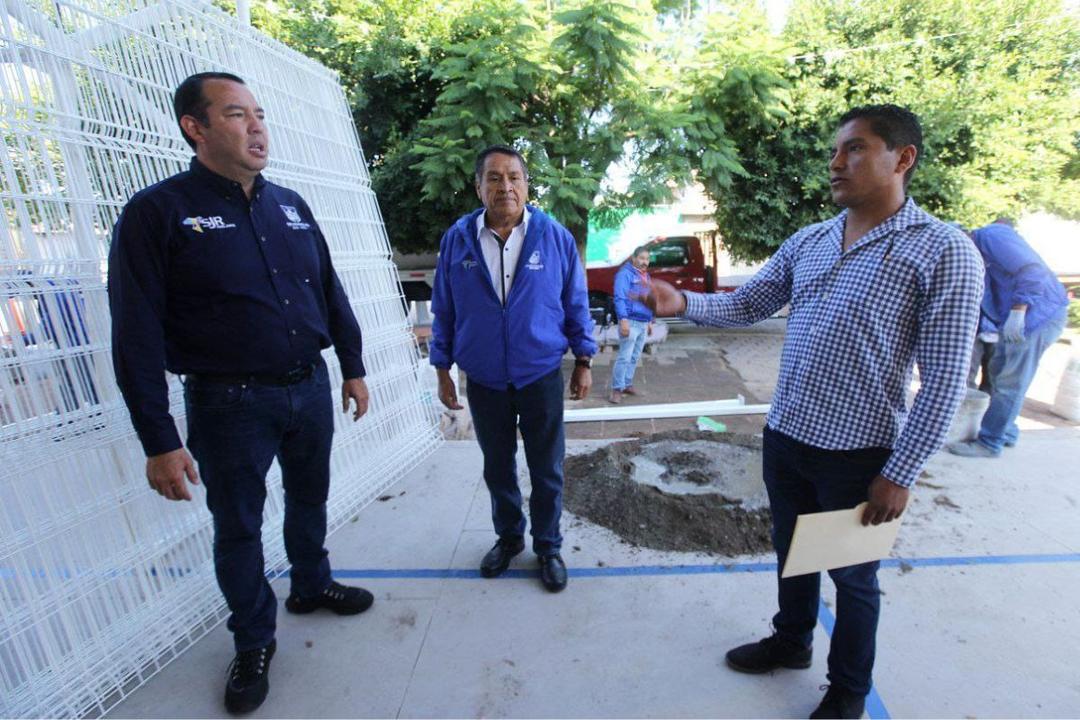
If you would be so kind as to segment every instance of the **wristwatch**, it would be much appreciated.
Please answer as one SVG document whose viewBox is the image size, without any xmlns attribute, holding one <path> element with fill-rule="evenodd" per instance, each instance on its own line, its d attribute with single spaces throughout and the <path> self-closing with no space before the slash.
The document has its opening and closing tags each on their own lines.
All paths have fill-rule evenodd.
<svg viewBox="0 0 1080 720">
<path fill-rule="evenodd" d="M 592 356 L 586 357 L 575 357 L 575 367 L 582 368 L 591 369 L 592 363 Z"/>
</svg>

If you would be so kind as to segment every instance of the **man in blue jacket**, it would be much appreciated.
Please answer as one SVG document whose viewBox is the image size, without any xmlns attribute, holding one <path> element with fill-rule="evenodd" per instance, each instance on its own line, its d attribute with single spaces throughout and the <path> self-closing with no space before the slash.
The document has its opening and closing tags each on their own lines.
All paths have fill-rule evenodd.
<svg viewBox="0 0 1080 720">
<path fill-rule="evenodd" d="M 329 375 L 320 350 L 333 345 L 341 365 L 343 412 L 355 403 L 354 421 L 366 412 L 369 399 L 362 356 L 361 331 L 331 261 L 327 243 L 305 201 L 296 192 L 266 181 L 261 173 L 267 163 L 269 140 L 263 111 L 241 78 L 226 73 L 202 73 L 189 77 L 175 90 L 174 107 L 183 136 L 195 153 L 189 169 L 136 193 L 115 225 L 109 259 L 108 290 L 112 320 L 112 352 L 117 381 L 147 458 L 146 473 L 150 487 L 168 500 L 192 500 L 186 482 L 199 482 L 192 456 L 197 460 L 214 526 L 213 553 L 218 584 L 228 604 L 236 654 L 226 676 L 225 707 L 231 713 L 247 713 L 259 707 L 268 693 L 268 670 L 274 654 L 277 601 L 265 574 L 261 531 L 266 494 L 265 477 L 275 457 L 280 464 L 284 491 L 284 542 L 291 569 L 287 611 L 304 614 L 323 608 L 345 616 L 362 612 L 373 604 L 371 592 L 334 582 L 324 544 L 334 417 Z M 171 415 L 166 370 L 184 377 L 188 454 Z"/>
<path fill-rule="evenodd" d="M 988 364 L 991 399 L 976 440 L 952 444 L 947 449 L 954 454 L 969 457 L 998 457 L 1004 447 L 1015 445 L 1020 434 L 1015 422 L 1044 351 L 1057 340 L 1065 327 L 1068 301 L 1064 288 L 1041 258 L 1007 221 L 999 221 L 971 232 L 971 236 L 985 263 L 987 280 L 982 303 L 982 312 L 999 330 L 999 339 Z"/>
<path fill-rule="evenodd" d="M 646 246 L 638 246 L 628 261 L 617 272 L 614 284 L 614 302 L 619 324 L 620 346 L 612 373 L 611 391 L 609 401 L 616 404 L 621 402 L 623 394 L 639 395 L 632 385 L 635 369 L 647 336 L 651 332 L 653 313 L 639 298 L 648 296 L 650 281 L 648 270 L 651 254 Z"/>
<path fill-rule="evenodd" d="M 455 361 L 468 377 L 466 390 L 477 438 L 484 456 L 484 478 L 491 496 L 493 525 L 499 541 L 482 559 L 480 570 L 483 577 L 498 577 L 524 548 L 525 519 L 516 473 L 517 430 L 520 426 L 532 487 L 530 502 L 532 546 L 539 558 L 541 583 L 551 592 L 561 591 L 567 584 L 566 568 L 560 554 L 562 541 L 560 530 L 565 446 L 561 360 L 569 346 L 576 358 L 570 385 L 572 399 L 585 399 L 591 386 L 591 358 L 596 352 L 583 269 L 573 237 L 563 226 L 535 207 L 527 206 L 528 170 L 522 156 L 511 147 L 496 144 L 479 153 L 475 166 L 475 188 L 483 207 L 459 219 L 442 237 L 432 300 L 433 321 L 430 360 L 437 369 L 440 400 L 450 409 L 461 409 L 449 371 Z"/>
</svg>

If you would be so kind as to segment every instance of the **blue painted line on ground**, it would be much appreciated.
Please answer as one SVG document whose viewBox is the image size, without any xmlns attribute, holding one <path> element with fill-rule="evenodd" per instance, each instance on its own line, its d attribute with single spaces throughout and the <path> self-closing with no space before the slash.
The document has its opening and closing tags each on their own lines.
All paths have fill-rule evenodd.
<svg viewBox="0 0 1080 720">
<path fill-rule="evenodd" d="M 888 558 L 882 561 L 882 567 L 899 567 L 906 564 L 913 568 L 920 567 L 954 566 L 1040 564 L 1069 563 L 1080 562 L 1080 553 L 1062 553 L 1058 554 L 1031 554 L 1009 555 L 971 556 L 952 556 L 921 558 Z"/>
<path fill-rule="evenodd" d="M 692 575 L 775 572 L 777 568 L 776 562 L 749 562 L 721 564 L 579 567 L 571 567 L 568 571 L 570 576 L 580 578 Z M 894 568 L 948 567 L 988 565 L 1026 565 L 1072 563 L 1080 562 L 1080 553 L 988 556 L 963 556 L 916 558 L 889 558 L 882 561 L 882 567 Z M 481 579 L 480 571 L 473 569 L 429 569 L 339 569 L 334 571 L 334 577 L 358 579 Z M 504 573 L 501 578 L 519 579 L 536 577 L 538 570 L 513 569 Z"/>
<path fill-rule="evenodd" d="M 569 575 L 579 578 L 696 575 L 775 572 L 777 567 L 775 562 L 746 562 L 719 564 L 581 567 L 569 569 Z M 995 565 L 1030 565 L 1072 563 L 1080 563 L 1080 552 L 1054 554 L 993 555 L 985 556 L 951 556 L 920 558 L 888 558 L 880 562 L 883 568 L 917 568 Z M 336 577 L 344 579 L 481 579 L 480 573 L 473 569 L 416 568 L 412 569 L 340 569 L 333 571 Z M 100 573 L 109 576 L 131 576 L 137 573 L 135 568 L 96 570 L 86 568 L 75 571 L 65 568 L 32 568 L 21 573 L 30 578 L 60 577 L 66 579 Z M 164 568 L 150 567 L 147 572 L 152 577 L 159 576 L 177 578 L 209 571 L 205 569 L 168 567 Z M 514 579 L 534 578 L 538 570 L 518 570 L 507 570 L 501 577 Z M 10 579 L 21 575 L 17 569 L 0 567 L 0 579 Z M 273 580 L 288 573 L 287 569 L 266 573 Z"/>
<path fill-rule="evenodd" d="M 891 716 L 875 687 L 871 686 L 870 691 L 866 698 L 866 713 L 871 720 L 890 720 Z M 819 601 L 819 614 L 818 619 L 827 635 L 831 638 L 835 627 L 835 616 L 823 601 Z"/>
</svg>

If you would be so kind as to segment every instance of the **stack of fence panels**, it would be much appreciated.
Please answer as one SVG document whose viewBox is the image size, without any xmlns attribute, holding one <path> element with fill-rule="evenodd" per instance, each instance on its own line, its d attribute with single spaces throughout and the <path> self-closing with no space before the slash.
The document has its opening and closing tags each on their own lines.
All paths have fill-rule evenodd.
<svg viewBox="0 0 1080 720">
<path fill-rule="evenodd" d="M 192 503 L 168 503 L 146 487 L 144 458 L 112 375 L 105 279 L 110 232 L 125 202 L 138 190 L 186 168 L 192 156 L 172 117 L 172 91 L 186 75 L 207 70 L 226 70 L 245 78 L 266 112 L 273 153 L 266 177 L 296 190 L 307 199 L 327 238 L 336 266 L 364 333 L 371 411 L 359 423 L 338 414 L 329 507 L 331 531 L 428 455 L 439 443 L 436 414 L 420 380 L 418 351 L 407 322 L 386 236 L 346 98 L 333 73 L 204 3 L 173 0 L 0 0 L 0 201 L 4 213 L 0 226 L 0 716 L 100 715 L 218 623 L 226 614 L 212 568 L 210 518 L 200 486 Z M 269 476 L 264 541 L 268 569 L 283 570 L 281 474 L 275 464 Z M 184 412 L 178 379 L 170 377 L 171 410 L 184 432 Z M 332 351 L 325 354 L 334 384 L 340 383 L 340 371 Z"/>
</svg>

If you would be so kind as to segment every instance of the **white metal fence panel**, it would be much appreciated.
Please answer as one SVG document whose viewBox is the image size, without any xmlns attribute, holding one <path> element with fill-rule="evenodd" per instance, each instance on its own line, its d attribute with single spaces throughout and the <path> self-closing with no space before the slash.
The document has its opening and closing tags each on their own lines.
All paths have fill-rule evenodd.
<svg viewBox="0 0 1080 720">
<path fill-rule="evenodd" d="M 141 452 L 112 376 L 104 274 L 111 229 L 123 205 L 135 191 L 185 168 L 191 155 L 172 118 L 171 93 L 180 80 L 195 71 L 226 70 L 245 78 L 267 112 L 274 153 L 267 176 L 304 194 L 325 232 L 339 272 L 364 332 L 372 410 L 357 424 L 340 414 L 333 455 L 330 527 L 335 529 L 438 445 L 437 419 L 419 380 L 418 351 L 408 328 L 390 251 L 347 102 L 334 74 L 202 2 L 169 0 L 0 0 L 0 129 L 5 144 L 0 169 L 0 519 L 0 716 L 100 715 L 225 617 L 212 566 L 210 520 L 200 485 L 194 503 L 168 503 L 147 488 Z M 283 570 L 281 477 L 276 465 L 270 476 L 264 536 L 268 569 Z M 180 386 L 171 379 L 172 412 L 184 427 Z M 326 353 L 333 380 L 341 381 L 334 354 Z"/>
</svg>

